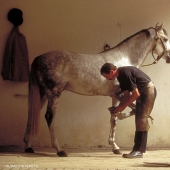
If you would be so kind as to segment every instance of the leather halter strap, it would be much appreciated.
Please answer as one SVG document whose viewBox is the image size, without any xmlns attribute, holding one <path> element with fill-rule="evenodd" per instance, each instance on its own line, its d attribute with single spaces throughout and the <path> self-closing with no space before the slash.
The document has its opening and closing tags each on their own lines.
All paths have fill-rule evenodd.
<svg viewBox="0 0 170 170">
<path fill-rule="evenodd" d="M 156 59 L 154 56 L 154 52 L 153 52 L 156 46 L 156 43 L 155 45 L 151 52 L 152 56 L 153 56 L 154 60 L 152 63 L 144 65 L 141 65 L 141 67 L 148 66 L 155 64 L 157 64 L 160 59 L 162 58 L 165 53 L 169 51 L 168 49 L 167 51 L 167 48 L 163 40 L 162 39 L 161 35 L 157 32 L 156 31 L 156 35 L 154 39 L 157 41 L 160 40 L 164 48 L 164 50 L 161 55 L 158 55 Z"/>
</svg>

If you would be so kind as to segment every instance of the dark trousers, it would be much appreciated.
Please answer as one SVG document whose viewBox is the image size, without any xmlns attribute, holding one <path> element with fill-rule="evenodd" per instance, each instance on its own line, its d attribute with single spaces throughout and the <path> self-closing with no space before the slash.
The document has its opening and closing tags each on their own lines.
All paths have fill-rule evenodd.
<svg viewBox="0 0 170 170">
<path fill-rule="evenodd" d="M 141 94 L 140 97 L 137 99 L 136 104 L 136 112 L 135 116 L 136 130 L 134 140 L 134 144 L 133 151 L 139 151 L 143 153 L 146 151 L 147 137 L 149 129 L 149 127 L 148 118 L 152 118 L 150 116 L 150 114 L 154 105 L 154 103 L 156 96 L 156 90 L 154 86 L 152 85 L 148 85 L 144 91 L 139 93 Z"/>
<path fill-rule="evenodd" d="M 136 131 L 135 134 L 134 140 L 134 144 L 133 151 L 139 151 L 143 153 L 146 151 L 147 138 L 148 132 L 149 131 Z"/>
</svg>

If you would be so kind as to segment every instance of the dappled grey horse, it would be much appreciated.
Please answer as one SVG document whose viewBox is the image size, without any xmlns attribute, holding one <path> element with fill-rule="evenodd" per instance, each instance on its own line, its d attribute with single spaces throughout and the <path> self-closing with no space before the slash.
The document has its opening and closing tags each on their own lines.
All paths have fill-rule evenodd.
<svg viewBox="0 0 170 170">
<path fill-rule="evenodd" d="M 119 93 L 119 85 L 117 81 L 108 81 L 101 76 L 100 69 L 103 64 L 107 62 L 113 63 L 118 67 L 131 65 L 136 67 L 140 67 L 149 53 L 157 54 L 157 58 L 152 63 L 156 63 L 160 58 L 164 58 L 168 62 L 170 61 L 169 54 L 170 46 L 166 31 L 160 26 L 153 27 L 139 31 L 139 32 L 126 39 L 116 46 L 107 51 L 94 55 L 82 54 L 60 51 L 54 51 L 43 54 L 35 58 L 32 64 L 31 69 L 29 83 L 29 99 L 28 119 L 27 126 L 24 138 L 24 141 L 26 145 L 25 152 L 33 153 L 34 152 L 31 146 L 31 142 L 32 136 L 36 135 L 39 123 L 39 117 L 45 95 L 48 101 L 45 117 L 47 122 L 50 134 L 52 146 L 56 149 L 58 156 L 67 156 L 67 154 L 60 146 L 57 139 L 55 127 L 55 122 L 57 111 L 58 102 L 63 91 L 65 90 L 82 95 L 97 96 L 110 96 L 112 99 L 112 106 L 115 106 L 120 99 Z M 110 123 L 111 121 L 111 129 L 109 137 L 109 143 L 112 147 L 115 154 L 120 154 L 120 149 L 115 142 L 115 133 L 117 121 L 117 117 L 111 116 Z M 133 109 L 133 103 L 130 107 Z"/>
</svg>

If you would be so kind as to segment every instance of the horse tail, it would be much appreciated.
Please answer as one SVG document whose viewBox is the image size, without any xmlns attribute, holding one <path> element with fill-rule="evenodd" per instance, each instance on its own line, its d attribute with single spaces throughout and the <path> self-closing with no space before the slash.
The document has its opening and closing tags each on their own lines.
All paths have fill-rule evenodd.
<svg viewBox="0 0 170 170">
<path fill-rule="evenodd" d="M 28 122 L 29 134 L 32 136 L 36 135 L 38 133 L 40 118 L 41 103 L 40 86 L 37 80 L 36 75 L 36 70 L 35 70 L 37 67 L 37 57 L 33 62 L 31 68 L 29 79 L 28 96 Z"/>
</svg>

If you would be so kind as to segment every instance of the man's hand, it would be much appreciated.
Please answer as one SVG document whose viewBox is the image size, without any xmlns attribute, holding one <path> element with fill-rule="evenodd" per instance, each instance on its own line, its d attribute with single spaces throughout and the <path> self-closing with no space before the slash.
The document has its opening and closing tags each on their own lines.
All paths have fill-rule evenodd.
<svg viewBox="0 0 170 170">
<path fill-rule="evenodd" d="M 119 105 L 115 108 L 114 113 L 122 112 L 126 107 Z"/>
<path fill-rule="evenodd" d="M 121 101 L 119 105 L 115 108 L 114 113 L 121 112 L 129 105 L 137 99 L 140 95 L 140 94 L 137 88 L 136 89 L 131 92 L 131 93 L 128 91 L 124 91 L 123 94 L 124 94 Z"/>
</svg>

